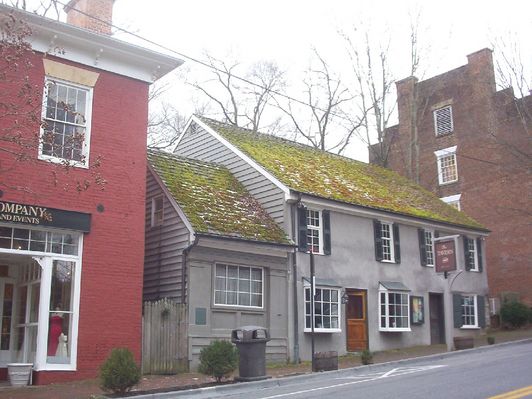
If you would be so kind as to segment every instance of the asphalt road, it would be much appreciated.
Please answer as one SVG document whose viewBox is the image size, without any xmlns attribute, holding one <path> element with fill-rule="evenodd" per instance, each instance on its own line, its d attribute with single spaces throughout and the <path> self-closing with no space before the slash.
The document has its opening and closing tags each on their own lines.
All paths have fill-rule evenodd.
<svg viewBox="0 0 532 399">
<path fill-rule="evenodd" d="M 150 396 L 155 399 L 187 398 L 262 399 L 342 398 L 443 399 L 484 399 L 499 395 L 496 399 L 509 399 L 532 398 L 532 342 L 528 342 L 484 348 L 392 364 L 368 366 L 334 372 L 316 373 L 311 375 L 252 383 L 244 383 L 212 389 L 206 389 Z"/>
</svg>

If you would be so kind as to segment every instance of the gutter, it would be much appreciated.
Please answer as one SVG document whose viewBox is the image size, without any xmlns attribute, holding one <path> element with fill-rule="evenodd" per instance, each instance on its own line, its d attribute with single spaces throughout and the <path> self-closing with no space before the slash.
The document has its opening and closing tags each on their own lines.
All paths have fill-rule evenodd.
<svg viewBox="0 0 532 399">
<path fill-rule="evenodd" d="M 203 233 L 198 232 L 196 236 L 227 240 L 236 241 L 255 244 L 273 246 L 286 247 L 295 249 L 296 245 L 292 243 L 288 243 L 272 242 L 255 240 L 238 237 L 234 237 L 215 234 Z"/>
</svg>

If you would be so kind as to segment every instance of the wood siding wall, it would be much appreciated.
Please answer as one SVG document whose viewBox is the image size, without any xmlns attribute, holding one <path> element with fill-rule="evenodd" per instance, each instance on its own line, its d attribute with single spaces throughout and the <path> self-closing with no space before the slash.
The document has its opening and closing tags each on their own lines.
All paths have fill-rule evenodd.
<svg viewBox="0 0 532 399">
<path fill-rule="evenodd" d="M 246 162 L 217 139 L 195 123 L 191 124 L 175 151 L 176 154 L 194 159 L 221 164 L 228 168 L 231 172 L 260 203 L 275 221 L 281 226 L 283 226 L 284 220 L 284 193 L 264 176 Z"/>
<path fill-rule="evenodd" d="M 143 300 L 156 300 L 162 298 L 171 298 L 180 303 L 186 302 L 186 298 L 182 298 L 183 288 L 186 288 L 186 276 L 183 276 L 182 267 L 183 249 L 188 246 L 190 233 L 170 202 L 164 195 L 162 190 L 150 171 L 148 171 L 147 178 L 146 218 L 145 241 L 144 283 Z M 151 228 L 151 211 L 152 199 L 159 196 L 163 196 L 164 206 L 164 219 L 162 225 Z M 185 287 L 183 287 L 183 277 L 185 282 Z"/>
</svg>

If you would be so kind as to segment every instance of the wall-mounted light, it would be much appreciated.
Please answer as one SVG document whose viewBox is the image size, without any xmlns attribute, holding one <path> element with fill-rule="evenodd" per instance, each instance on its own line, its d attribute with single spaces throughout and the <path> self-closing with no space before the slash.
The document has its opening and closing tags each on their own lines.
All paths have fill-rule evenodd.
<svg viewBox="0 0 532 399">
<path fill-rule="evenodd" d="M 346 291 L 343 291 L 341 297 L 341 303 L 343 304 L 347 304 L 348 302 L 349 296 Z"/>
</svg>

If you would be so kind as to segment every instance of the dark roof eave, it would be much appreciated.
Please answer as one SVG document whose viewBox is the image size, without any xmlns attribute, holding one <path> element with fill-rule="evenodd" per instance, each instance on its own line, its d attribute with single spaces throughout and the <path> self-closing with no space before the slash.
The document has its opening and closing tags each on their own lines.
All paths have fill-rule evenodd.
<svg viewBox="0 0 532 399">
<path fill-rule="evenodd" d="M 443 221 L 420 216 L 414 216 L 410 214 L 395 211 L 387 210 L 380 208 L 363 205 L 355 204 L 345 201 L 324 197 L 318 195 L 300 191 L 290 188 L 290 192 L 291 191 L 299 195 L 304 195 L 351 206 L 358 208 L 368 209 L 389 214 L 402 216 L 411 219 L 420 219 L 430 221 L 434 223 L 442 224 L 448 226 L 464 228 L 470 230 L 478 231 L 487 233 L 491 233 L 491 230 L 481 227 L 473 227 L 473 226 Z"/>
<path fill-rule="evenodd" d="M 238 237 L 222 235 L 208 233 L 200 232 L 196 232 L 196 235 L 200 237 L 212 238 L 219 239 L 235 241 L 248 243 L 260 245 L 277 246 L 289 248 L 296 248 L 297 245 L 289 243 L 285 243 L 270 241 L 265 241 L 255 240 Z"/>
</svg>

